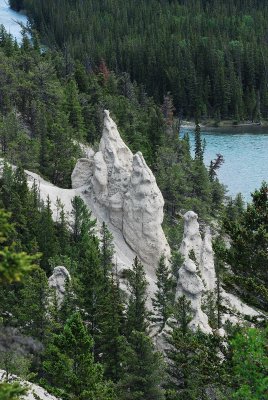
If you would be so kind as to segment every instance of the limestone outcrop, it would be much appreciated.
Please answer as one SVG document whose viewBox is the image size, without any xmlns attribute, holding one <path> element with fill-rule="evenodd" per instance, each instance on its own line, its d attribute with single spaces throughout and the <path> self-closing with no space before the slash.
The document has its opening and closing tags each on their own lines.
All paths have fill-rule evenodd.
<svg viewBox="0 0 268 400">
<path fill-rule="evenodd" d="M 71 281 L 71 278 L 69 273 L 67 269 L 63 266 L 58 266 L 54 268 L 53 273 L 50 277 L 49 276 L 48 283 L 50 288 L 55 290 L 56 297 L 59 304 L 59 306 L 62 302 L 64 298 L 66 287 L 65 287 L 67 282 Z"/>
<path fill-rule="evenodd" d="M 162 253 L 169 258 L 170 250 L 162 229 L 164 200 L 153 175 L 140 152 L 134 155 L 122 140 L 115 123 L 109 115 L 109 111 L 105 111 L 103 132 L 98 151 L 94 155 L 91 151 L 89 160 L 79 159 L 72 175 L 72 188 L 83 188 L 83 196 L 95 215 L 122 233 L 123 238 L 129 246 L 146 265 L 155 267 Z"/>
</svg>

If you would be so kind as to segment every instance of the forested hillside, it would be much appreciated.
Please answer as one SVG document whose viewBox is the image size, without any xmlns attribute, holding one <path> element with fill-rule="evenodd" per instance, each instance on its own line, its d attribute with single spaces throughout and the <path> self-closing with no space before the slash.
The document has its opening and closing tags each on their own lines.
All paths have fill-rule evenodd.
<svg viewBox="0 0 268 400">
<path fill-rule="evenodd" d="M 192 1 L 178 0 L 141 0 L 137 2 L 129 0 L 109 0 L 76 2 L 69 0 L 46 0 L 12 0 L 11 5 L 26 8 L 34 25 L 41 33 L 46 44 L 64 49 L 66 59 L 70 56 L 81 60 L 88 69 L 95 68 L 103 59 L 113 71 L 128 71 L 132 78 L 145 85 L 146 90 L 161 104 L 165 94 L 170 91 L 173 95 L 177 113 L 185 118 L 206 117 L 215 119 L 230 118 L 236 122 L 243 119 L 259 121 L 260 117 L 268 118 L 267 68 L 268 60 L 267 34 L 268 30 L 268 6 L 266 1 L 248 0 L 243 1 L 203 0 Z"/>
</svg>

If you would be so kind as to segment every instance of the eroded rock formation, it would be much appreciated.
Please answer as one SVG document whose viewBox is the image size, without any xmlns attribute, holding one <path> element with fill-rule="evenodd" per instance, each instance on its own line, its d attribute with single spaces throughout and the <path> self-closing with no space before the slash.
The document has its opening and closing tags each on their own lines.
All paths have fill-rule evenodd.
<svg viewBox="0 0 268 400">
<path fill-rule="evenodd" d="M 216 278 L 214 264 L 214 253 L 212 247 L 212 240 L 209 227 L 206 228 L 203 240 L 200 233 L 198 219 L 198 215 L 192 211 L 188 211 L 184 216 L 184 233 L 183 238 L 180 249 L 182 256 L 187 260 L 193 251 L 203 282 L 204 280 L 204 290 L 214 290 L 216 283 Z"/>
<path fill-rule="evenodd" d="M 122 140 L 115 123 L 110 116 L 108 111 L 105 111 L 103 132 L 98 151 L 87 160 L 82 159 L 78 161 L 72 175 L 72 184 L 73 188 L 83 187 L 86 195 L 88 204 L 90 204 L 92 211 L 121 232 L 125 241 L 144 263 L 155 268 L 162 254 L 169 258 L 170 250 L 162 229 L 164 200 L 153 175 L 140 152 L 134 155 Z"/>
<path fill-rule="evenodd" d="M 216 281 L 214 262 L 214 253 L 213 253 L 211 236 L 208 228 L 207 227 L 203 241 L 200 233 L 197 213 L 190 211 L 184 215 L 184 232 L 183 239 L 181 244 L 180 251 L 184 258 L 184 262 L 179 272 L 179 276 L 176 295 L 179 296 L 185 295 L 191 302 L 194 315 L 191 325 L 194 329 L 200 328 L 204 332 L 209 333 L 212 331 L 209 325 L 207 315 L 201 310 L 202 297 L 206 291 L 215 289 Z M 194 262 L 191 258 L 195 258 Z"/>
<path fill-rule="evenodd" d="M 184 216 L 184 233 L 182 242 L 180 247 L 180 251 L 184 258 L 184 263 L 179 272 L 179 277 L 177 285 L 176 297 L 184 295 L 191 301 L 194 316 L 191 325 L 193 329 L 200 328 L 203 332 L 208 333 L 212 331 L 209 325 L 207 316 L 202 310 L 201 305 L 207 292 L 215 292 L 216 288 L 216 276 L 214 262 L 214 254 L 212 246 L 212 239 L 209 227 L 205 228 L 204 236 L 203 240 L 200 232 L 197 214 L 192 211 L 188 211 Z M 233 294 L 228 293 L 222 288 L 220 288 L 222 302 L 227 312 L 221 315 L 221 321 L 223 325 L 227 321 L 234 323 L 244 322 L 241 315 L 247 315 L 251 317 L 261 317 L 262 314 L 248 306 Z M 219 331 L 223 335 L 223 329 Z M 191 258 L 195 258 L 194 262 Z"/>
</svg>

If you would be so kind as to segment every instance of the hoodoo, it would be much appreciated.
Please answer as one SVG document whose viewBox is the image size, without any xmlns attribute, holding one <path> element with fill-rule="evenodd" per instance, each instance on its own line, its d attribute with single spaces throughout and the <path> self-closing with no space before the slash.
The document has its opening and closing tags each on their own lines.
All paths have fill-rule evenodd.
<svg viewBox="0 0 268 400">
<path fill-rule="evenodd" d="M 78 189 L 80 186 L 84 198 L 96 217 L 108 223 L 111 228 L 119 231 L 127 244 L 150 270 L 149 274 L 153 277 L 155 268 L 162 254 L 169 258 L 170 250 L 162 228 L 164 201 L 153 174 L 140 152 L 134 155 L 123 141 L 114 122 L 106 109 L 104 119 L 104 128 L 98 151 L 87 160 L 83 159 L 78 160 L 72 175 L 72 187 Z"/>
</svg>

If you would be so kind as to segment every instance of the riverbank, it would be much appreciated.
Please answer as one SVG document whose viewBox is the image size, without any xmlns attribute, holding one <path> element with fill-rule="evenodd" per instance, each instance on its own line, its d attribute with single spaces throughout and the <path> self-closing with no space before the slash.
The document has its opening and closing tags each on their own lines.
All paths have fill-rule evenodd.
<svg viewBox="0 0 268 400">
<path fill-rule="evenodd" d="M 226 132 L 226 133 L 230 132 L 235 133 L 233 132 L 242 133 L 251 133 L 265 131 L 267 134 L 268 121 L 264 120 L 260 122 L 253 122 L 247 121 L 236 124 L 231 120 L 223 120 L 216 123 L 215 120 L 206 120 L 208 121 L 203 121 L 199 124 L 202 131 L 211 132 Z M 189 121 L 182 119 L 180 127 L 183 129 L 187 129 L 191 130 L 195 129 L 195 123 L 193 120 Z"/>
</svg>

